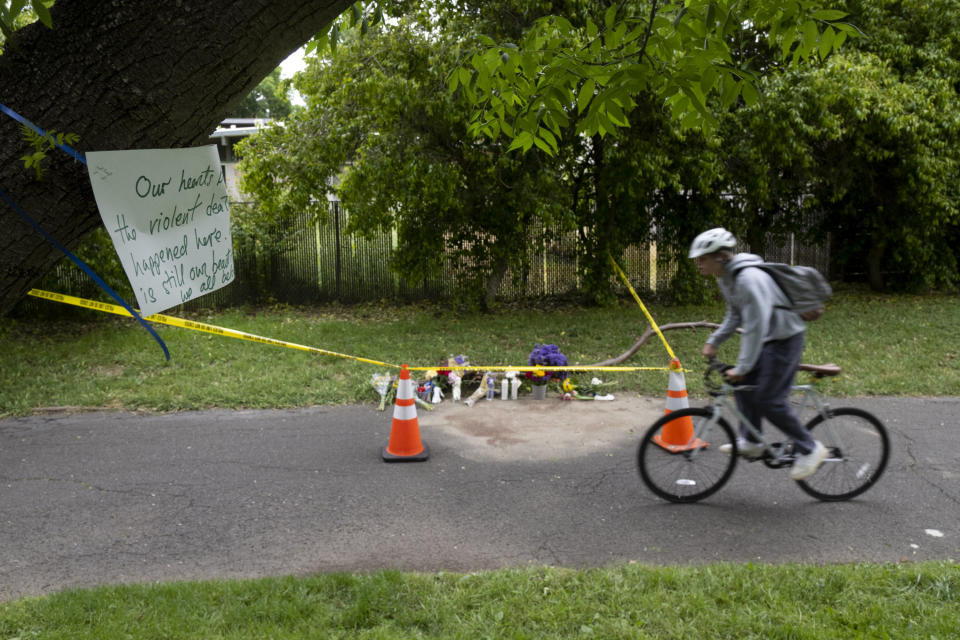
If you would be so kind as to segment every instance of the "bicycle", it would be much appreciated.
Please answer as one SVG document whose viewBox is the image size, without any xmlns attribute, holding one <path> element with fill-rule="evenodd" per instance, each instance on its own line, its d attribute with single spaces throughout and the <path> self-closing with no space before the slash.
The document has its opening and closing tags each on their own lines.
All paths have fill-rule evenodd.
<svg viewBox="0 0 960 640">
<path fill-rule="evenodd" d="M 640 441 L 637 457 L 640 476 L 647 487 L 656 495 L 671 502 L 686 503 L 696 502 L 715 493 L 731 478 L 739 457 L 736 432 L 724 417 L 724 413 L 732 414 L 765 449 L 759 457 L 744 459 L 763 462 L 770 469 L 789 468 L 795 460 L 793 441 L 772 442 L 744 417 L 731 396 L 738 390 L 750 390 L 751 386 L 730 384 L 721 373 L 730 366 L 711 359 L 704 375 L 705 384 L 713 402 L 706 407 L 681 409 L 665 415 L 651 426 Z M 822 501 L 843 501 L 862 494 L 877 482 L 887 466 L 890 447 L 887 431 L 881 421 L 867 411 L 850 407 L 831 409 L 814 388 L 815 383 L 824 378 L 838 375 L 843 369 L 836 365 L 801 365 L 797 369 L 813 374 L 813 384 L 795 384 L 792 389 L 803 394 L 798 415 L 802 416 L 812 408 L 816 413 L 805 426 L 827 447 L 829 454 L 815 474 L 796 482 L 804 492 Z M 730 444 L 729 453 L 720 451 L 723 444 Z"/>
</svg>

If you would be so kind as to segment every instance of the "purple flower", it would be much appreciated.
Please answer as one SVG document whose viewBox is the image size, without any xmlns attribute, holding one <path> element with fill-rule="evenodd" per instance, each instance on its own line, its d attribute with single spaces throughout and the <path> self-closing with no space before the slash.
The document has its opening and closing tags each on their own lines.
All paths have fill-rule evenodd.
<svg viewBox="0 0 960 640">
<path fill-rule="evenodd" d="M 529 356 L 529 364 L 533 365 L 557 367 L 568 365 L 569 363 L 565 355 L 561 353 L 557 345 L 552 344 L 542 345 L 537 343 Z M 526 372 L 525 377 L 530 380 L 533 384 L 546 384 L 551 378 L 556 377 L 562 380 L 568 377 L 568 373 L 564 371 L 546 371 L 544 376 L 537 376 L 532 372 Z"/>
</svg>

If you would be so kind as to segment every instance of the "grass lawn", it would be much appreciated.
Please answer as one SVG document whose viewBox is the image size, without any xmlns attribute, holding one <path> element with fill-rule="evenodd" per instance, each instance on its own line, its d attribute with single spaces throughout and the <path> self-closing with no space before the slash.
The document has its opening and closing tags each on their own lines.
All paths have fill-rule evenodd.
<svg viewBox="0 0 960 640">
<path fill-rule="evenodd" d="M 555 568 L 505 570 L 475 574 L 383 572 L 256 580 L 103 587 L 0 603 L 0 639 L 55 638 L 955 638 L 960 624 L 960 568 L 953 562 L 896 565 L 786 566 L 720 564 L 694 567 L 623 566 L 580 571 Z M 52 407 L 111 408 L 166 411 L 212 407 L 279 407 L 378 402 L 369 378 L 386 368 L 176 328 L 158 327 L 174 358 L 168 363 L 150 336 L 131 320 L 81 310 L 54 321 L 0 318 L 0 417 L 23 415 Z M 467 354 L 473 364 L 523 365 L 534 343 L 557 343 L 572 362 L 591 363 L 623 353 L 635 342 L 647 324 L 632 299 L 611 308 L 508 308 L 490 315 L 471 315 L 421 305 L 253 309 L 191 314 L 192 319 L 276 339 L 389 362 L 429 366 L 452 354 Z M 827 395 L 960 395 L 960 342 L 956 330 L 960 296 L 899 297 L 839 292 L 822 320 L 810 325 L 805 362 L 838 362 L 846 373 L 823 389 Z M 614 384 L 613 393 L 662 397 L 666 386 L 664 372 L 599 375 Z M 659 324 L 722 319 L 722 305 L 650 308 Z M 688 368 L 697 371 L 706 330 L 667 332 L 672 348 Z M 668 364 L 665 348 L 654 337 L 626 365 L 661 366 Z M 699 374 L 685 376 L 692 396 L 703 392 Z M 736 359 L 735 339 L 720 352 L 724 360 Z"/>
<path fill-rule="evenodd" d="M 636 565 L 582 571 L 548 568 L 494 571 L 477 574 L 379 572 L 371 574 L 327 574 L 314 577 L 110 587 L 65 592 L 47 597 L 0 605 L 0 638 L 98 638 L 176 639 L 429 638 L 670 638 L 834 639 L 839 638 L 956 638 L 960 622 L 960 568 L 945 562 L 915 565 L 778 566 L 721 564 L 698 567 L 648 567 Z"/>
<path fill-rule="evenodd" d="M 0 318 L 0 415 L 20 415 L 48 407 L 110 407 L 134 410 L 171 411 L 212 407 L 261 408 L 375 402 L 379 399 L 370 383 L 371 374 L 397 371 L 353 361 L 173 327 L 156 326 L 173 355 L 168 363 L 147 332 L 131 319 L 68 307 L 70 320 L 38 322 Z M 590 364 L 624 353 L 636 342 L 647 323 L 632 299 L 610 308 L 507 309 L 490 315 L 460 314 L 438 307 L 415 306 L 395 307 L 378 306 L 254 309 L 192 314 L 191 319 L 262 336 L 394 364 L 431 366 L 452 354 L 467 354 L 474 365 L 525 365 L 535 343 L 556 343 L 572 363 Z M 823 388 L 827 395 L 960 395 L 960 344 L 956 326 L 960 313 L 959 296 L 900 297 L 839 293 L 823 319 L 809 325 L 805 362 L 837 362 L 846 373 Z M 666 331 L 665 338 L 690 372 L 685 379 L 692 395 L 702 393 L 699 352 L 708 330 Z M 666 387 L 664 372 L 581 374 L 616 383 L 610 391 L 661 397 Z M 651 307 L 658 324 L 722 319 L 723 307 L 716 304 L 698 307 Z M 670 364 L 665 347 L 655 337 L 645 343 L 626 365 L 661 367 Z M 735 361 L 738 340 L 732 338 L 721 350 L 721 359 Z"/>
</svg>

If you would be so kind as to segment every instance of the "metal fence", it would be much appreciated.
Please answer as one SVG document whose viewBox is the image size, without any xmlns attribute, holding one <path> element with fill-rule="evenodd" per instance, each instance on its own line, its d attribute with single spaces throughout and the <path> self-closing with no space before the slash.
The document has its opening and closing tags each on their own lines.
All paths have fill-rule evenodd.
<svg viewBox="0 0 960 640">
<path fill-rule="evenodd" d="M 383 300 L 448 300 L 454 296 L 456 283 L 453 276 L 461 267 L 451 257 L 436 274 L 418 281 L 405 280 L 389 270 L 388 263 L 397 243 L 394 233 L 383 232 L 370 239 L 346 233 L 347 213 L 338 202 L 332 202 L 326 224 L 316 224 L 305 214 L 285 225 L 282 237 L 272 243 L 259 243 L 255 240 L 234 241 L 235 281 L 225 287 L 184 304 L 178 309 L 224 308 L 249 304 L 278 303 L 305 305 L 335 301 L 349 303 Z M 530 232 L 525 272 L 518 274 L 508 270 L 496 293 L 497 298 L 504 301 L 576 294 L 581 288 L 577 259 L 577 233 L 536 225 Z M 676 262 L 658 255 L 657 243 L 629 246 L 617 260 L 635 288 L 644 295 L 655 296 L 667 293 L 676 271 Z M 106 299 L 97 286 L 66 259 L 45 278 L 39 287 L 59 292 L 96 299 Z M 828 275 L 829 247 L 799 246 L 792 239 L 781 247 L 769 240 L 763 256 L 768 260 L 814 266 Z M 21 305 L 34 309 L 45 302 L 29 298 Z M 625 287 L 617 280 L 618 293 L 627 294 Z"/>
</svg>

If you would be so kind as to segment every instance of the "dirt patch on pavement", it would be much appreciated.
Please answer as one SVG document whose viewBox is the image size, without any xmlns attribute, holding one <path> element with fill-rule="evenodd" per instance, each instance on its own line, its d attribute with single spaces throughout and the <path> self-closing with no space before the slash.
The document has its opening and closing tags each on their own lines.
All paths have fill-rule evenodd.
<svg viewBox="0 0 960 640">
<path fill-rule="evenodd" d="M 664 413 L 664 401 L 650 398 L 618 397 L 612 401 L 564 401 L 555 396 L 539 401 L 528 397 L 515 400 L 480 400 L 471 408 L 461 403 L 443 402 L 432 411 L 418 410 L 419 425 L 428 432 L 423 437 L 428 440 L 430 431 L 439 431 L 448 436 L 463 456 L 473 460 L 531 460 L 568 458 L 623 446 L 635 446 L 644 430 Z"/>
</svg>

